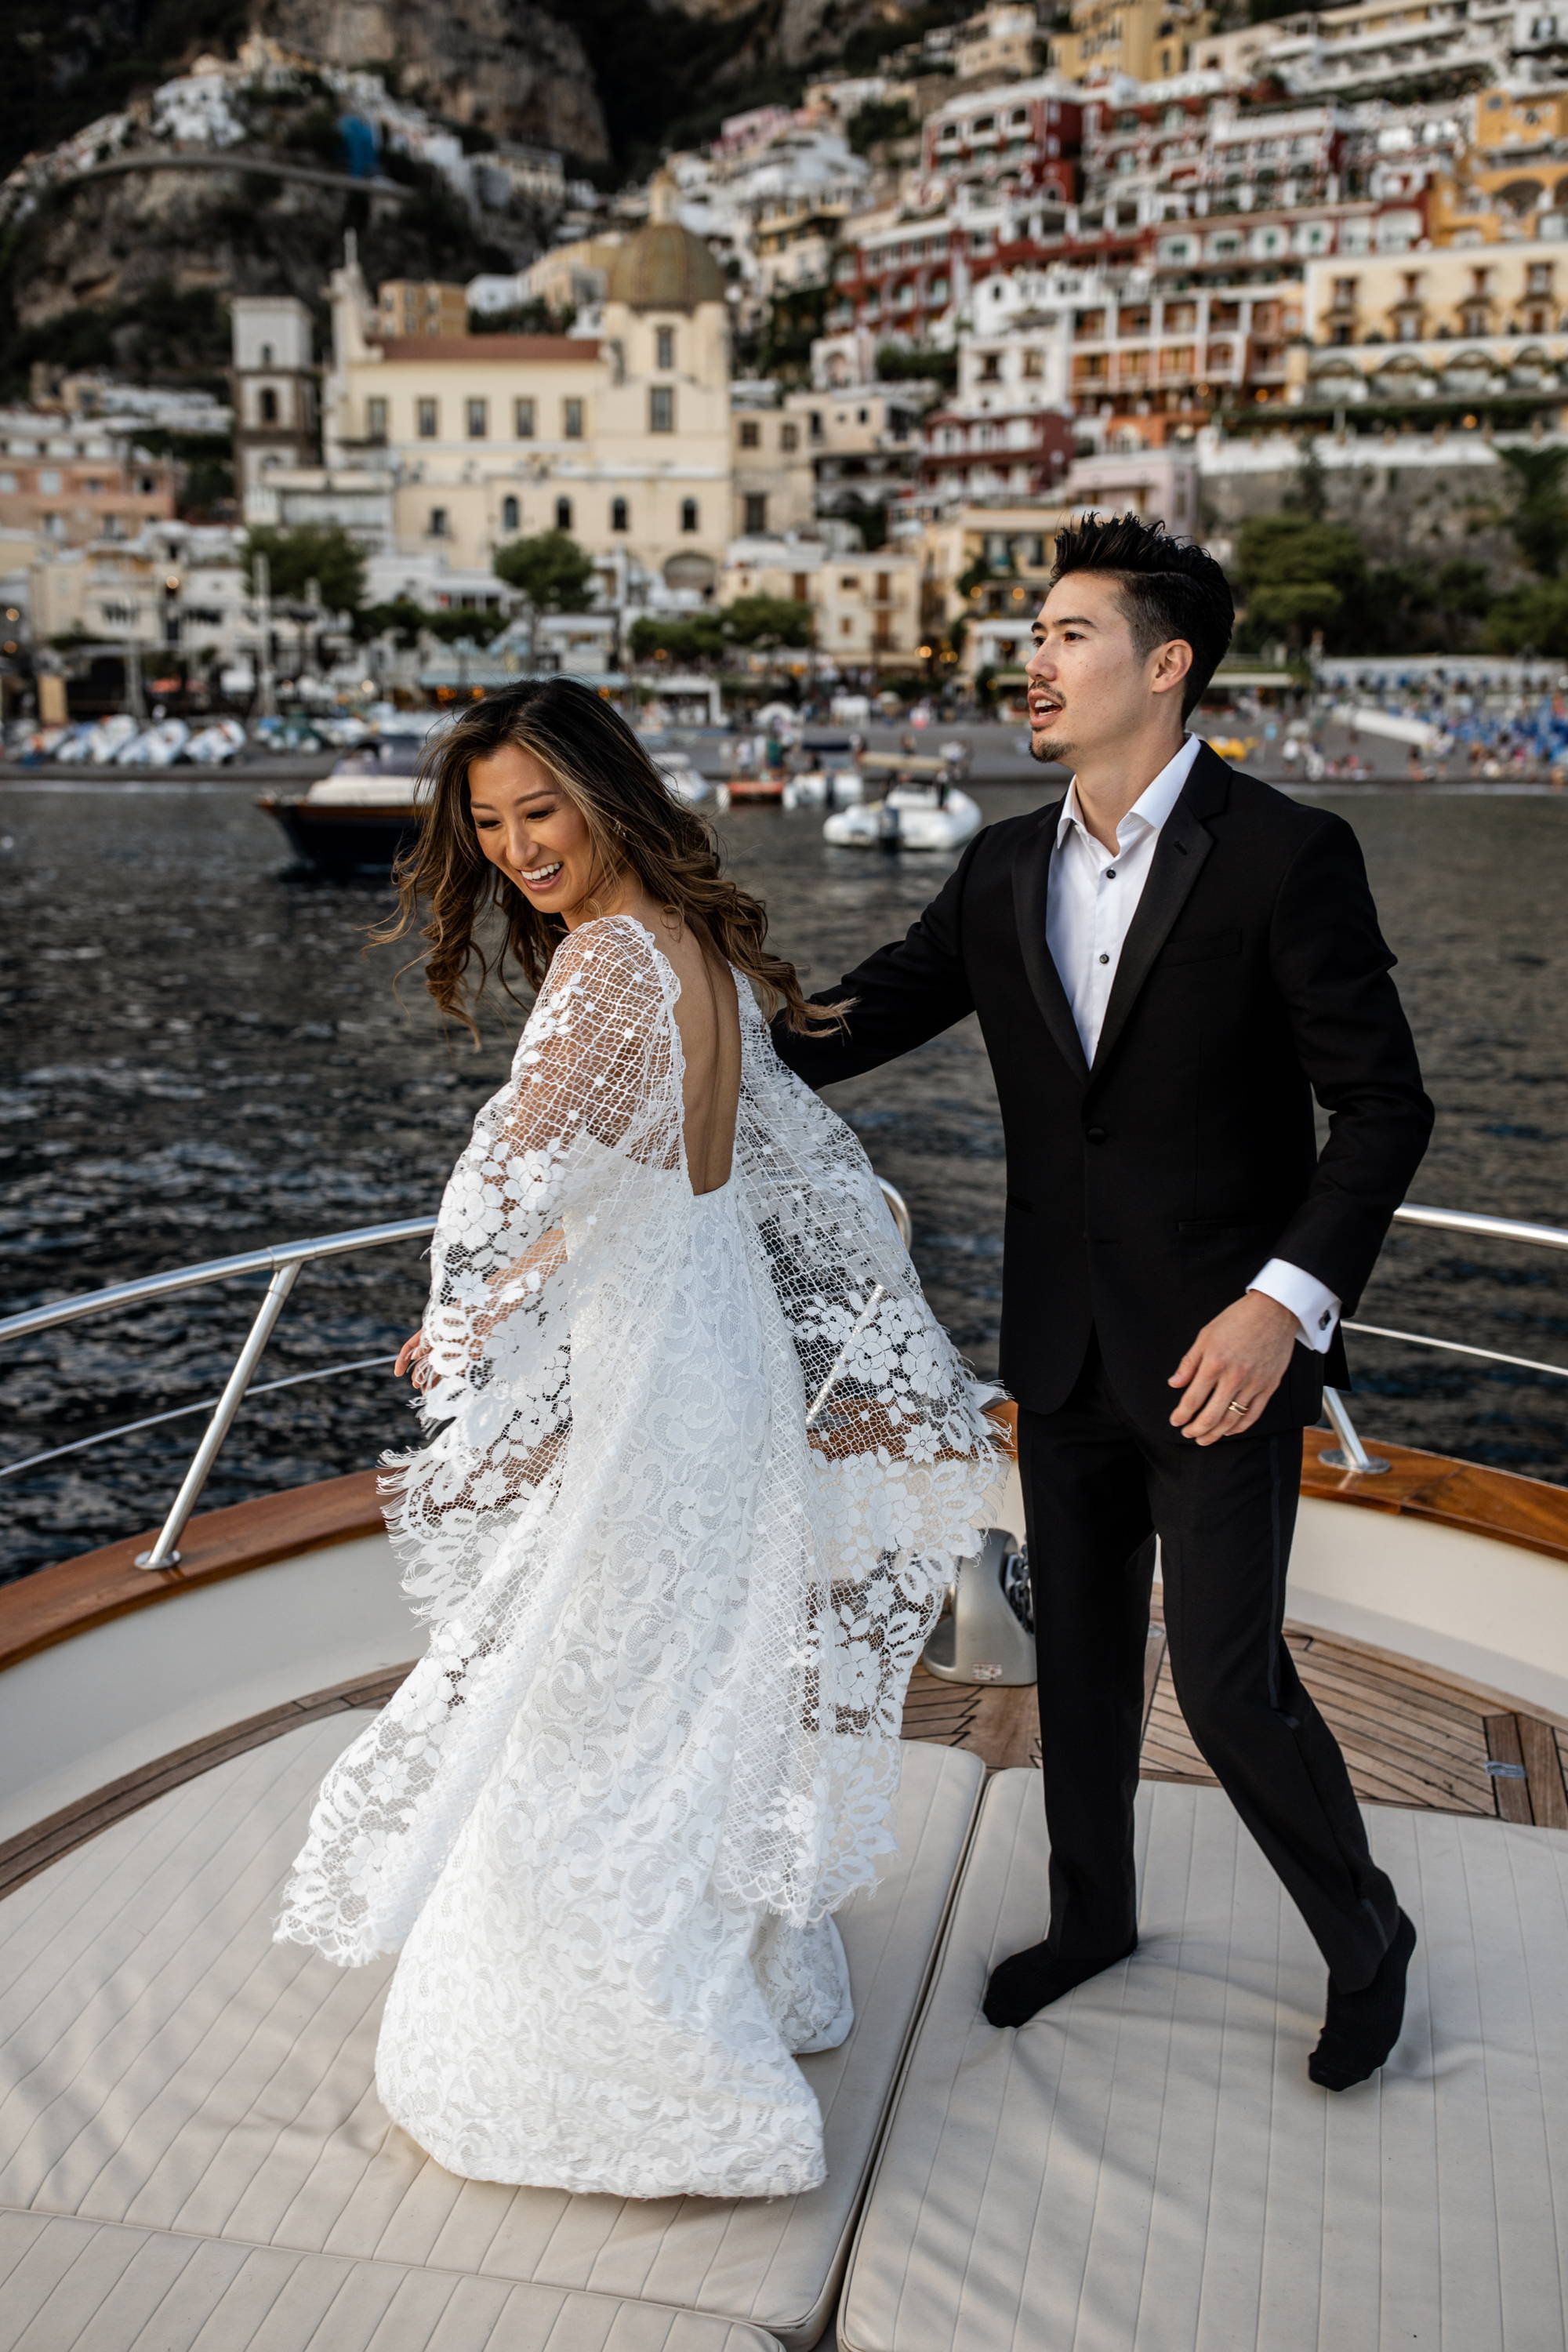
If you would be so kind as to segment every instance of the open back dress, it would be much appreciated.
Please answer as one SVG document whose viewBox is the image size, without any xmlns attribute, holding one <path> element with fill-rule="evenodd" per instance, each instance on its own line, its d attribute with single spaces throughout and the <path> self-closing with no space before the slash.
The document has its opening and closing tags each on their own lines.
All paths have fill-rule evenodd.
<svg viewBox="0 0 1568 2352">
<path fill-rule="evenodd" d="M 958 1559 L 977 1549 L 997 1469 L 982 1394 L 928 1308 L 864 1152 L 847 1128 L 781 1065 L 745 980 L 737 974 L 742 1072 L 731 1177 L 719 1191 L 694 1194 L 686 1161 L 678 975 L 640 921 L 612 916 L 576 928 L 556 951 L 505 1084 L 484 1108 L 446 1192 L 432 1251 L 425 1448 L 394 1467 L 388 1518 L 430 1646 L 387 1707 L 349 1747 L 322 1786 L 276 1931 L 346 1965 L 399 1951 L 380 2032 L 376 2084 L 388 2113 L 446 2168 L 469 2177 L 637 2196 L 792 2194 L 823 2179 L 821 2116 L 794 2054 L 841 2041 L 853 2011 L 834 1909 L 873 1881 L 889 1839 L 904 1689 Z"/>
</svg>

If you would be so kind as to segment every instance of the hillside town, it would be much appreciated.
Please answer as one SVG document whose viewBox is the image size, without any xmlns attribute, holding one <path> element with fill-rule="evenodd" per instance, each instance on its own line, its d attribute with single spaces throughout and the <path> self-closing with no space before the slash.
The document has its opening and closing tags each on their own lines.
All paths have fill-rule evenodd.
<svg viewBox="0 0 1568 2352">
<path fill-rule="evenodd" d="M 998 0 L 853 72 L 805 79 L 798 99 L 731 116 L 702 147 L 668 152 L 649 180 L 606 193 L 545 149 L 467 142 L 369 69 L 326 69 L 256 36 L 16 167 L 0 194 L 8 220 L 24 224 L 79 183 L 262 171 L 265 126 L 309 98 L 318 149 L 264 167 L 356 190 L 320 289 L 221 297 L 227 366 L 132 372 L 34 359 L 0 416 L 0 570 L 6 716 L 62 717 L 69 677 L 119 647 L 167 694 L 276 708 L 279 691 L 477 691 L 526 662 L 599 677 L 722 670 L 988 701 L 1016 681 L 1059 520 L 1083 507 L 1139 509 L 1213 544 L 1248 591 L 1241 646 L 1255 663 L 1300 667 L 1342 653 L 1568 655 L 1568 605 L 1556 583 L 1568 353 L 1568 16 L 1497 0 L 1370 0 L 1236 26 L 1185 0 L 1076 0 L 1067 14 Z M 517 267 L 450 280 L 377 272 L 410 173 L 505 243 Z"/>
</svg>

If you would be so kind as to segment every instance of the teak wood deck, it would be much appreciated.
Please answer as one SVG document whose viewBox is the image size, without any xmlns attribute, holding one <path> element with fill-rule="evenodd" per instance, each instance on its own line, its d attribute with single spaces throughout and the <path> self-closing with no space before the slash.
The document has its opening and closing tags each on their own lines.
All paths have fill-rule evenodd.
<svg viewBox="0 0 1568 2352">
<path fill-rule="evenodd" d="M 1289 1624 L 1286 1632 L 1300 1674 L 1345 1754 L 1355 1792 L 1363 1801 L 1500 1818 L 1517 1823 L 1568 1829 L 1568 1729 L 1510 1706 L 1505 1697 L 1370 1645 Z M 1035 1688 L 981 1688 L 950 1685 L 917 1668 L 905 1708 L 904 1736 L 970 1748 L 991 1769 L 1040 1762 Z M 1186 1727 L 1175 1693 L 1163 1624 L 1151 1624 L 1146 1662 L 1142 1777 L 1209 1786 L 1215 1784 Z"/>
</svg>

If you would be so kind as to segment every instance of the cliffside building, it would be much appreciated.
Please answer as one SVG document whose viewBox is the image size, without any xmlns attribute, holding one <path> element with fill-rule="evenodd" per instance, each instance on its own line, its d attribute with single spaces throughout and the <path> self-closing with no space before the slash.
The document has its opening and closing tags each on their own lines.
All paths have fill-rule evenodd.
<svg viewBox="0 0 1568 2352">
<path fill-rule="evenodd" d="M 402 552 L 437 551 L 455 568 L 488 570 L 498 547 L 517 537 L 563 529 L 593 556 L 616 600 L 694 602 L 711 594 L 733 524 L 729 340 L 724 279 L 709 248 L 670 217 L 658 217 L 605 254 L 601 331 L 592 336 L 506 335 L 384 336 L 353 255 L 332 280 L 333 347 L 324 411 L 325 469 L 381 470 L 390 490 L 394 542 Z"/>
</svg>

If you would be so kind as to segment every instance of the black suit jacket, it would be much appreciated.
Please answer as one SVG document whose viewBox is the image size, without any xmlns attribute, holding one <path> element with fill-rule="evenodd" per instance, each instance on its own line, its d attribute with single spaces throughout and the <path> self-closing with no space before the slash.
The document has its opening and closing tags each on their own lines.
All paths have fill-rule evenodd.
<svg viewBox="0 0 1568 2352">
<path fill-rule="evenodd" d="M 983 831 L 906 938 L 878 951 L 824 996 L 854 998 L 847 1032 L 808 1038 L 773 1024 L 780 1055 L 815 1087 L 868 1071 L 976 1012 L 994 1068 L 1005 1134 L 1007 1179 L 1000 1374 L 1023 1406 L 1045 1412 L 1066 1400 L 1095 1329 L 1113 1387 L 1144 1431 L 1169 1436 L 1170 1375 L 1204 1323 L 1235 1300 L 1272 1255 L 1318 1276 L 1352 1313 L 1427 1142 L 1433 1118 L 1353 832 L 1342 819 L 1232 769 L 1204 745 L 1161 837 L 1121 957 L 1092 1068 L 1087 1064 L 1047 940 L 1047 885 L 1062 801 Z M 1339 1334 L 1324 1357 L 1299 1346 L 1258 1429 L 1302 1426 L 1321 1414 L 1322 1381 L 1348 1382 Z M 1313 1095 L 1329 1113 L 1329 1139 L 1317 1150 Z"/>
</svg>

